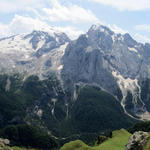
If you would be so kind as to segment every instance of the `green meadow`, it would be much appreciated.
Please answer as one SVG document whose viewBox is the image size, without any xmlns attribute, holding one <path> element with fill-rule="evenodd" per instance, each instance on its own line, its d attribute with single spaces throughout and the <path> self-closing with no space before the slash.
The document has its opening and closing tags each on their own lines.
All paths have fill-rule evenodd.
<svg viewBox="0 0 150 150">
<path fill-rule="evenodd" d="M 79 140 L 73 141 L 68 143 L 63 146 L 60 150 L 124 150 L 129 138 L 132 135 L 124 129 L 122 129 L 120 130 L 114 131 L 112 134 L 112 138 L 110 138 L 106 141 L 99 145 L 96 145 L 92 147 L 87 145 L 81 141 Z"/>
</svg>

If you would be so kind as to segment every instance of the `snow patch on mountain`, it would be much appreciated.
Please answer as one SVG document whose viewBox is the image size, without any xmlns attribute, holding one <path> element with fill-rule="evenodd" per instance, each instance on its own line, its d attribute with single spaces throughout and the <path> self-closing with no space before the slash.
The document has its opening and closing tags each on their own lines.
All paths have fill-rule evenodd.
<svg viewBox="0 0 150 150">
<path fill-rule="evenodd" d="M 42 48 L 43 44 L 44 46 L 45 40 L 44 39 L 42 40 L 38 43 L 37 50 L 41 48 Z"/>
<path fill-rule="evenodd" d="M 51 100 L 53 104 L 53 107 L 51 111 L 51 112 L 54 117 L 55 105 L 57 101 L 57 99 L 56 98 L 52 98 Z"/>
<path fill-rule="evenodd" d="M 31 53 L 33 51 L 32 46 L 29 41 L 31 40 L 29 39 L 24 39 L 24 35 L 18 35 L 8 38 L 4 39 L 6 40 L 1 40 L 0 43 L 0 52 L 3 53 L 10 53 L 8 54 L 13 53 L 15 53 L 20 52 L 18 53 L 23 52 L 29 52 Z"/>
<path fill-rule="evenodd" d="M 112 37 L 113 44 L 114 43 L 116 39 L 116 35 L 114 34 L 110 37 Z"/>
<path fill-rule="evenodd" d="M 55 48 L 51 53 L 52 66 L 51 69 L 54 70 L 58 70 L 59 72 L 63 69 L 63 65 L 62 64 L 61 59 L 65 52 L 66 46 L 67 48 L 68 43 L 67 43 L 63 45 L 56 50 Z"/>
<path fill-rule="evenodd" d="M 42 76 L 44 76 L 50 71 L 58 73 L 56 74 L 60 74 L 60 73 L 63 68 L 63 64 L 61 63 L 61 59 L 70 40 L 65 33 L 60 33 L 53 30 L 52 32 L 34 31 L 32 33 L 28 34 L 17 35 L 10 37 L 5 38 L 0 40 L 0 71 L 3 72 L 8 73 L 17 72 L 22 73 L 26 76 L 34 74 L 38 75 L 42 80 Z"/>
<path fill-rule="evenodd" d="M 133 47 L 128 47 L 129 51 L 133 52 L 138 53 L 138 50 Z"/>
</svg>

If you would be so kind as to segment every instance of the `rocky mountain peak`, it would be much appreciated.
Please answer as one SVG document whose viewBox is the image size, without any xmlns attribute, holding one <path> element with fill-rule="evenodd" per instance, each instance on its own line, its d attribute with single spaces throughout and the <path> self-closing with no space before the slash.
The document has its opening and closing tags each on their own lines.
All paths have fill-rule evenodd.
<svg viewBox="0 0 150 150">
<path fill-rule="evenodd" d="M 94 24 L 96 25 L 92 25 L 88 32 L 102 32 L 106 34 L 110 34 L 111 35 L 115 33 L 107 27 L 103 25 L 99 24 Z"/>
<path fill-rule="evenodd" d="M 144 45 L 135 41 L 128 33 L 123 35 L 114 33 L 111 29 L 102 25 L 93 25 L 86 34 L 81 34 L 77 40 L 71 41 L 65 33 L 59 32 L 53 32 L 56 30 L 51 30 L 51 32 L 39 31 L 33 31 L 32 33 L 24 35 L 19 35 L 4 39 L 0 41 L 0 67 L 8 70 L 16 70 L 22 73 L 25 71 L 29 74 L 36 74 L 42 76 L 52 71 L 58 73 L 61 80 L 63 80 L 65 86 L 68 86 L 68 77 L 71 82 L 69 89 L 73 89 L 75 85 L 82 82 L 84 84 L 95 84 L 104 89 L 108 92 L 115 96 L 120 100 L 124 110 L 130 111 L 130 114 L 135 115 L 141 116 L 142 112 L 147 113 L 145 107 L 144 103 L 141 98 L 141 87 L 140 83 L 142 82 L 143 78 L 149 78 L 150 72 L 149 65 L 150 67 L 150 60 L 148 56 L 150 56 L 150 44 L 146 44 Z M 130 107 L 126 108 L 126 100 L 131 95 L 136 100 L 127 100 L 132 102 Z M 120 97 L 124 95 L 123 99 Z"/>
<path fill-rule="evenodd" d="M 138 43 L 129 35 L 131 34 L 127 33 L 123 35 L 124 41 L 129 47 L 133 47 Z"/>
<path fill-rule="evenodd" d="M 53 30 L 51 32 L 47 32 L 43 31 L 34 30 L 32 33 L 28 34 L 25 37 L 24 35 L 24 39 L 30 39 L 30 45 L 31 43 L 33 48 L 35 51 L 38 47 L 39 41 L 42 45 L 42 43 L 44 44 L 51 43 L 49 42 L 53 43 L 54 46 L 56 42 L 59 45 L 65 44 L 65 43 L 70 41 L 69 37 L 64 33 L 62 32 L 60 32 Z"/>
</svg>

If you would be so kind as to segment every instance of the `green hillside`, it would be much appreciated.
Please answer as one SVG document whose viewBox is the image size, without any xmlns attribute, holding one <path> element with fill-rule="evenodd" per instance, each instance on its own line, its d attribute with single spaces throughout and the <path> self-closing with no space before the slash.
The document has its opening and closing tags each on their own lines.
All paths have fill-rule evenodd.
<svg viewBox="0 0 150 150">
<path fill-rule="evenodd" d="M 126 145 L 131 134 L 124 129 L 122 129 L 120 130 L 114 131 L 112 134 L 112 138 L 110 138 L 106 141 L 101 144 L 100 145 L 91 147 L 85 144 L 81 141 L 79 140 L 70 142 L 64 145 L 60 150 L 123 150 L 125 149 L 125 145 Z"/>
<path fill-rule="evenodd" d="M 71 117 L 73 124 L 74 128 L 75 128 L 80 132 L 87 132 L 91 133 L 100 132 L 106 132 L 122 128 L 126 128 L 131 126 L 133 124 L 134 120 L 130 118 L 125 114 L 119 102 L 110 94 L 104 91 L 97 87 L 85 86 L 85 87 L 81 89 L 78 98 L 74 104 L 73 105 L 71 113 Z"/>
<path fill-rule="evenodd" d="M 126 115 L 125 115 L 119 101 L 118 101 L 110 94 L 97 87 L 87 85 L 85 86 L 78 86 L 76 90 L 77 92 L 77 98 L 75 101 L 73 98 L 73 91 L 69 90 L 64 91 L 62 88 L 60 83 L 56 76 L 52 74 L 44 80 L 40 80 L 37 76 L 30 76 L 25 79 L 23 75 L 17 74 L 7 75 L 5 74 L 0 76 L 0 136 L 2 130 L 7 131 L 4 129 L 11 129 L 11 134 L 4 133 L 2 137 L 7 138 L 14 142 L 13 146 L 14 145 L 18 144 L 18 139 L 15 137 L 21 137 L 19 136 L 12 137 L 11 135 L 18 135 L 18 129 L 19 125 L 29 125 L 36 128 L 37 130 L 41 130 L 51 136 L 51 140 L 56 137 L 61 146 L 65 143 L 79 139 L 87 143 L 93 143 L 99 135 L 108 135 L 112 130 L 116 130 L 122 128 L 127 128 L 134 124 L 136 121 Z M 20 143 L 21 146 L 29 146 L 25 144 L 31 144 L 32 147 L 42 147 L 36 145 L 32 143 L 24 142 L 26 143 Z"/>
</svg>

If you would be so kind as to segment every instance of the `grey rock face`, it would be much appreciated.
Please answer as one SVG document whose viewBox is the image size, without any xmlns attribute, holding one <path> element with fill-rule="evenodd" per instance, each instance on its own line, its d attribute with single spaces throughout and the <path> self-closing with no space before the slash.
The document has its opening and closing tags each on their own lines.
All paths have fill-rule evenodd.
<svg viewBox="0 0 150 150">
<path fill-rule="evenodd" d="M 146 132 L 138 131 L 140 132 L 136 132 L 129 138 L 128 143 L 126 146 L 126 150 L 143 150 L 143 149 L 146 144 L 147 143 L 149 134 Z"/>
<path fill-rule="evenodd" d="M 90 84 L 98 86 L 115 96 L 121 103 L 125 112 L 129 115 L 128 110 L 125 110 L 128 107 L 125 107 L 126 103 L 127 95 L 128 91 L 130 91 L 132 97 L 129 103 L 133 105 L 135 115 L 136 117 L 138 109 L 138 117 L 141 117 L 141 114 L 147 113 L 144 103 L 141 98 L 141 87 L 142 81 L 150 77 L 150 43 L 142 44 L 137 42 L 128 34 L 121 35 L 115 33 L 108 28 L 104 26 L 98 25 L 93 25 L 86 34 L 81 35 L 77 40 L 70 41 L 66 34 L 54 32 L 51 34 L 41 31 L 34 31 L 30 34 L 24 35 L 19 35 L 6 38 L 0 40 L 0 72 L 18 72 L 23 73 L 28 75 L 35 74 L 41 77 L 45 77 L 50 71 L 56 73 L 66 89 L 71 90 L 73 96 L 76 85 L 81 83 L 86 84 Z"/>
<path fill-rule="evenodd" d="M 92 84 L 97 85 L 106 90 L 113 95 L 117 97 L 121 101 L 121 105 L 126 109 L 125 104 L 126 99 L 128 90 L 131 91 L 132 95 L 131 103 L 133 103 L 134 110 L 132 111 L 136 114 L 140 115 L 147 111 L 142 100 L 140 95 L 141 91 L 140 85 L 141 81 L 150 76 L 150 64 L 149 56 L 146 60 L 147 54 L 149 54 L 150 48 L 149 44 L 144 45 L 135 41 L 129 34 L 120 35 L 122 34 L 116 34 L 108 28 L 104 26 L 99 26 L 93 25 L 86 34 L 82 35 L 75 41 L 70 42 L 68 46 L 65 51 L 65 53 L 62 59 L 63 68 L 62 73 L 62 78 L 66 84 L 69 88 L 74 86 L 74 84 L 81 82 L 87 84 Z M 129 115 L 127 109 L 126 113 Z M 117 74 L 114 76 L 114 72 Z"/>
<path fill-rule="evenodd" d="M 10 144 L 10 141 L 8 139 L 4 139 L 0 138 L 0 149 L 5 147 L 5 146 Z"/>
<path fill-rule="evenodd" d="M 102 87 L 107 90 L 109 90 L 112 94 L 112 91 L 110 87 L 117 87 L 116 82 L 113 77 L 112 75 L 112 71 L 116 71 L 120 73 L 125 78 L 129 77 L 135 79 L 138 74 L 141 67 L 142 60 L 139 57 L 137 48 L 137 52 L 134 47 L 138 47 L 138 43 L 136 42 L 127 34 L 123 36 L 122 35 L 118 35 L 113 32 L 106 27 L 102 26 L 96 27 L 97 26 L 92 26 L 86 35 L 81 35 L 78 40 L 72 42 L 67 48 L 65 54 L 63 58 L 64 69 L 63 70 L 63 74 L 69 74 L 74 81 L 77 82 L 81 81 L 89 83 L 97 83 Z M 131 47 L 128 46 L 133 46 Z"/>
<path fill-rule="evenodd" d="M 95 49 L 90 46 L 88 46 L 88 39 L 84 36 L 80 36 L 78 40 L 70 44 L 67 48 L 64 56 L 63 57 L 63 62 L 64 66 L 62 72 L 62 74 L 64 78 L 65 81 L 69 76 L 71 81 L 75 83 L 81 82 L 86 83 L 95 84 L 99 85 L 103 88 L 109 91 L 110 89 L 112 93 L 114 89 L 117 89 L 117 85 L 111 73 L 107 71 L 108 64 L 105 60 L 102 53 L 99 49 L 95 48 Z M 114 88 L 113 89 L 110 87 L 114 86 Z"/>
<path fill-rule="evenodd" d="M 138 44 L 137 43 L 128 33 L 127 33 L 123 35 L 124 41 L 127 45 L 127 46 L 132 47 L 133 47 Z"/>
</svg>

